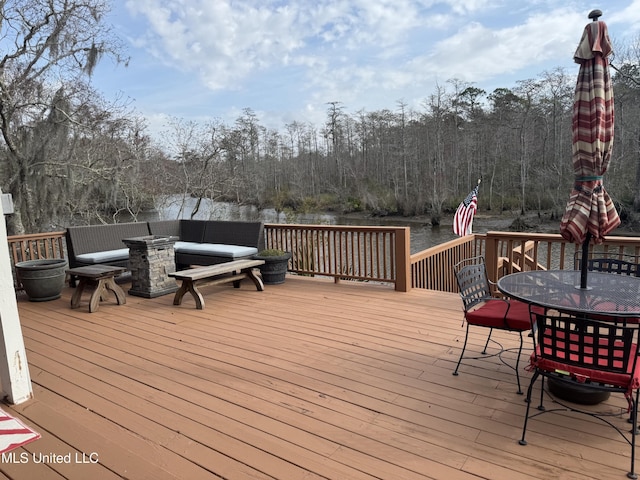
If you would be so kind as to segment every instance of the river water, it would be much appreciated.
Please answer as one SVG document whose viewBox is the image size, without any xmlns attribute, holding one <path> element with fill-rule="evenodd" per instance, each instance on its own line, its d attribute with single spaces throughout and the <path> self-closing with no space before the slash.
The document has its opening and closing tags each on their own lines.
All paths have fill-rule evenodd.
<svg viewBox="0 0 640 480">
<path fill-rule="evenodd" d="M 203 200 L 197 213 L 193 218 L 202 220 L 253 221 L 260 221 L 264 223 L 280 223 L 316 225 L 387 226 L 409 226 L 411 230 L 411 252 L 415 253 L 456 238 L 452 230 L 453 215 L 448 218 L 443 216 L 442 225 L 433 227 L 425 219 L 411 218 L 398 218 L 370 217 L 360 214 L 341 215 L 330 213 L 318 213 L 314 214 L 304 213 L 295 214 L 291 213 L 277 212 L 273 209 L 259 209 L 255 206 Z M 139 216 L 139 220 L 147 221 L 191 218 L 191 213 L 196 204 L 196 198 L 177 196 L 172 196 L 161 200 L 154 211 Z M 513 221 L 513 216 L 491 217 L 479 214 L 474 218 L 473 233 L 484 233 L 495 230 L 506 230 Z"/>
</svg>

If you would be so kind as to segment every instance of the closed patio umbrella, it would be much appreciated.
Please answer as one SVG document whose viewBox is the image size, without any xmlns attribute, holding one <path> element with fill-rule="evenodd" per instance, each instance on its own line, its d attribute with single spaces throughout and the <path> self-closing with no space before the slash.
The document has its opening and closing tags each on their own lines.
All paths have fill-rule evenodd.
<svg viewBox="0 0 640 480">
<path fill-rule="evenodd" d="M 613 202 L 603 186 L 603 177 L 608 168 L 611 157 L 614 132 L 614 102 L 608 58 L 612 51 L 606 24 L 598 19 L 603 13 L 595 9 L 588 16 L 594 20 L 585 27 L 582 38 L 574 56 L 575 62 L 580 64 L 574 99 L 572 125 L 572 159 L 575 175 L 575 182 L 560 227 L 560 232 L 564 239 L 583 246 L 581 288 L 586 288 L 586 266 L 589 242 L 602 243 L 605 237 L 621 223 Z"/>
</svg>

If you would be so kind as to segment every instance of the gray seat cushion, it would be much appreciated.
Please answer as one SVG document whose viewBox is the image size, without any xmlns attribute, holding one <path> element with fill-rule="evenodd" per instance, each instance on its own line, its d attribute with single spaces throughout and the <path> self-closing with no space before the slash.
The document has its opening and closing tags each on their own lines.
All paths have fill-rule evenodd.
<svg viewBox="0 0 640 480">
<path fill-rule="evenodd" d="M 206 255 L 231 258 L 236 258 L 247 257 L 258 253 L 258 249 L 254 247 L 241 246 L 235 245 L 215 244 L 177 241 L 174 246 L 175 251 L 179 253 L 187 253 L 201 255 Z"/>
<path fill-rule="evenodd" d="M 107 263 L 112 261 L 116 261 L 127 260 L 129 257 L 129 248 L 122 248 L 124 249 L 111 250 L 99 252 L 95 252 L 78 255 L 76 257 L 77 261 L 84 263 Z"/>
</svg>

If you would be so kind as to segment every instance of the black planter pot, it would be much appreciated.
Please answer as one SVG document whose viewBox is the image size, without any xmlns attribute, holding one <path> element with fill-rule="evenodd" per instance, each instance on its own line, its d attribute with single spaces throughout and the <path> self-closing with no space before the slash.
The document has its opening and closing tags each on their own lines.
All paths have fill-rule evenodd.
<svg viewBox="0 0 640 480">
<path fill-rule="evenodd" d="M 571 384 L 552 378 L 548 378 L 547 384 L 550 392 L 557 397 L 574 403 L 585 405 L 595 405 L 604 401 L 610 397 L 610 392 L 598 390 L 590 387 L 587 385 Z"/>
<path fill-rule="evenodd" d="M 38 302 L 52 300 L 60 298 L 65 284 L 66 271 L 68 264 L 66 259 L 39 259 L 15 263 L 15 266 L 17 279 L 24 289 L 30 301 Z"/>
<path fill-rule="evenodd" d="M 260 260 L 264 260 L 265 264 L 259 267 L 262 277 L 263 283 L 271 285 L 284 283 L 289 260 L 292 256 L 291 252 L 285 252 L 285 254 L 276 256 L 270 255 L 262 255 L 258 254 L 254 256 L 255 259 Z"/>
</svg>

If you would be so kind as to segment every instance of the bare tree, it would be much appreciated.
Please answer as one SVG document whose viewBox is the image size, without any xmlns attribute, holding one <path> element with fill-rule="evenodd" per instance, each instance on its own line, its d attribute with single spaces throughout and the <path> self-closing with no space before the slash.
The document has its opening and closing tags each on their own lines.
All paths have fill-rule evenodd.
<svg viewBox="0 0 640 480">
<path fill-rule="evenodd" d="M 225 199 L 233 183 L 231 180 L 238 168 L 227 168 L 221 164 L 226 162 L 224 155 L 225 134 L 226 130 L 224 125 L 218 120 L 204 124 L 175 118 L 170 121 L 170 131 L 166 133 L 166 138 L 172 152 L 173 165 L 160 190 L 164 192 L 180 194 L 181 200 L 178 210 L 181 215 L 186 205 L 186 199 L 191 197 L 196 198 L 196 202 L 192 210 L 188 214 L 190 218 L 194 218 L 200 208 L 203 199 L 217 200 Z"/>
<path fill-rule="evenodd" d="M 446 199 L 447 184 L 445 180 L 447 171 L 451 165 L 453 160 L 447 153 L 453 142 L 449 143 L 451 128 L 457 129 L 457 120 L 452 107 L 452 94 L 440 85 L 435 85 L 436 93 L 431 95 L 425 105 L 430 113 L 424 120 L 425 125 L 428 125 L 426 138 L 429 144 L 430 152 L 428 157 L 429 171 L 431 180 L 430 195 L 430 202 L 432 222 L 435 225 L 439 224 L 442 212 L 442 207 Z M 457 148 L 456 144 L 453 149 Z"/>
<path fill-rule="evenodd" d="M 610 63 L 614 71 L 613 83 L 616 105 L 616 121 L 615 125 L 616 133 L 613 151 L 614 159 L 607 173 L 607 190 L 611 193 L 619 192 L 623 196 L 628 196 L 632 198 L 632 210 L 640 213 L 640 34 L 627 45 L 616 46 L 615 57 Z M 636 171 L 631 183 L 632 177 L 627 173 L 632 169 Z"/>
<path fill-rule="evenodd" d="M 333 101 L 328 103 L 327 118 L 325 125 L 325 136 L 327 143 L 329 154 L 333 161 L 335 168 L 335 172 L 337 175 L 337 183 L 339 187 L 343 187 L 345 183 L 345 168 L 343 154 L 344 132 L 344 116 L 342 102 Z"/>
<path fill-rule="evenodd" d="M 108 9 L 108 2 L 100 0 L 16 0 L 0 2 L 0 34 L 3 40 L 3 53 L 0 59 L 0 133 L 4 141 L 5 177 L 3 190 L 13 195 L 16 213 L 10 217 L 9 226 L 10 233 L 20 233 L 27 229 L 44 228 L 42 214 L 52 202 L 50 198 L 37 192 L 50 182 L 55 182 L 55 191 L 64 192 L 64 174 L 60 167 L 71 148 L 66 142 L 70 127 L 81 126 L 85 119 L 78 115 L 78 96 L 87 77 L 91 74 L 102 55 L 111 54 L 120 62 L 116 40 L 102 20 Z"/>
</svg>

